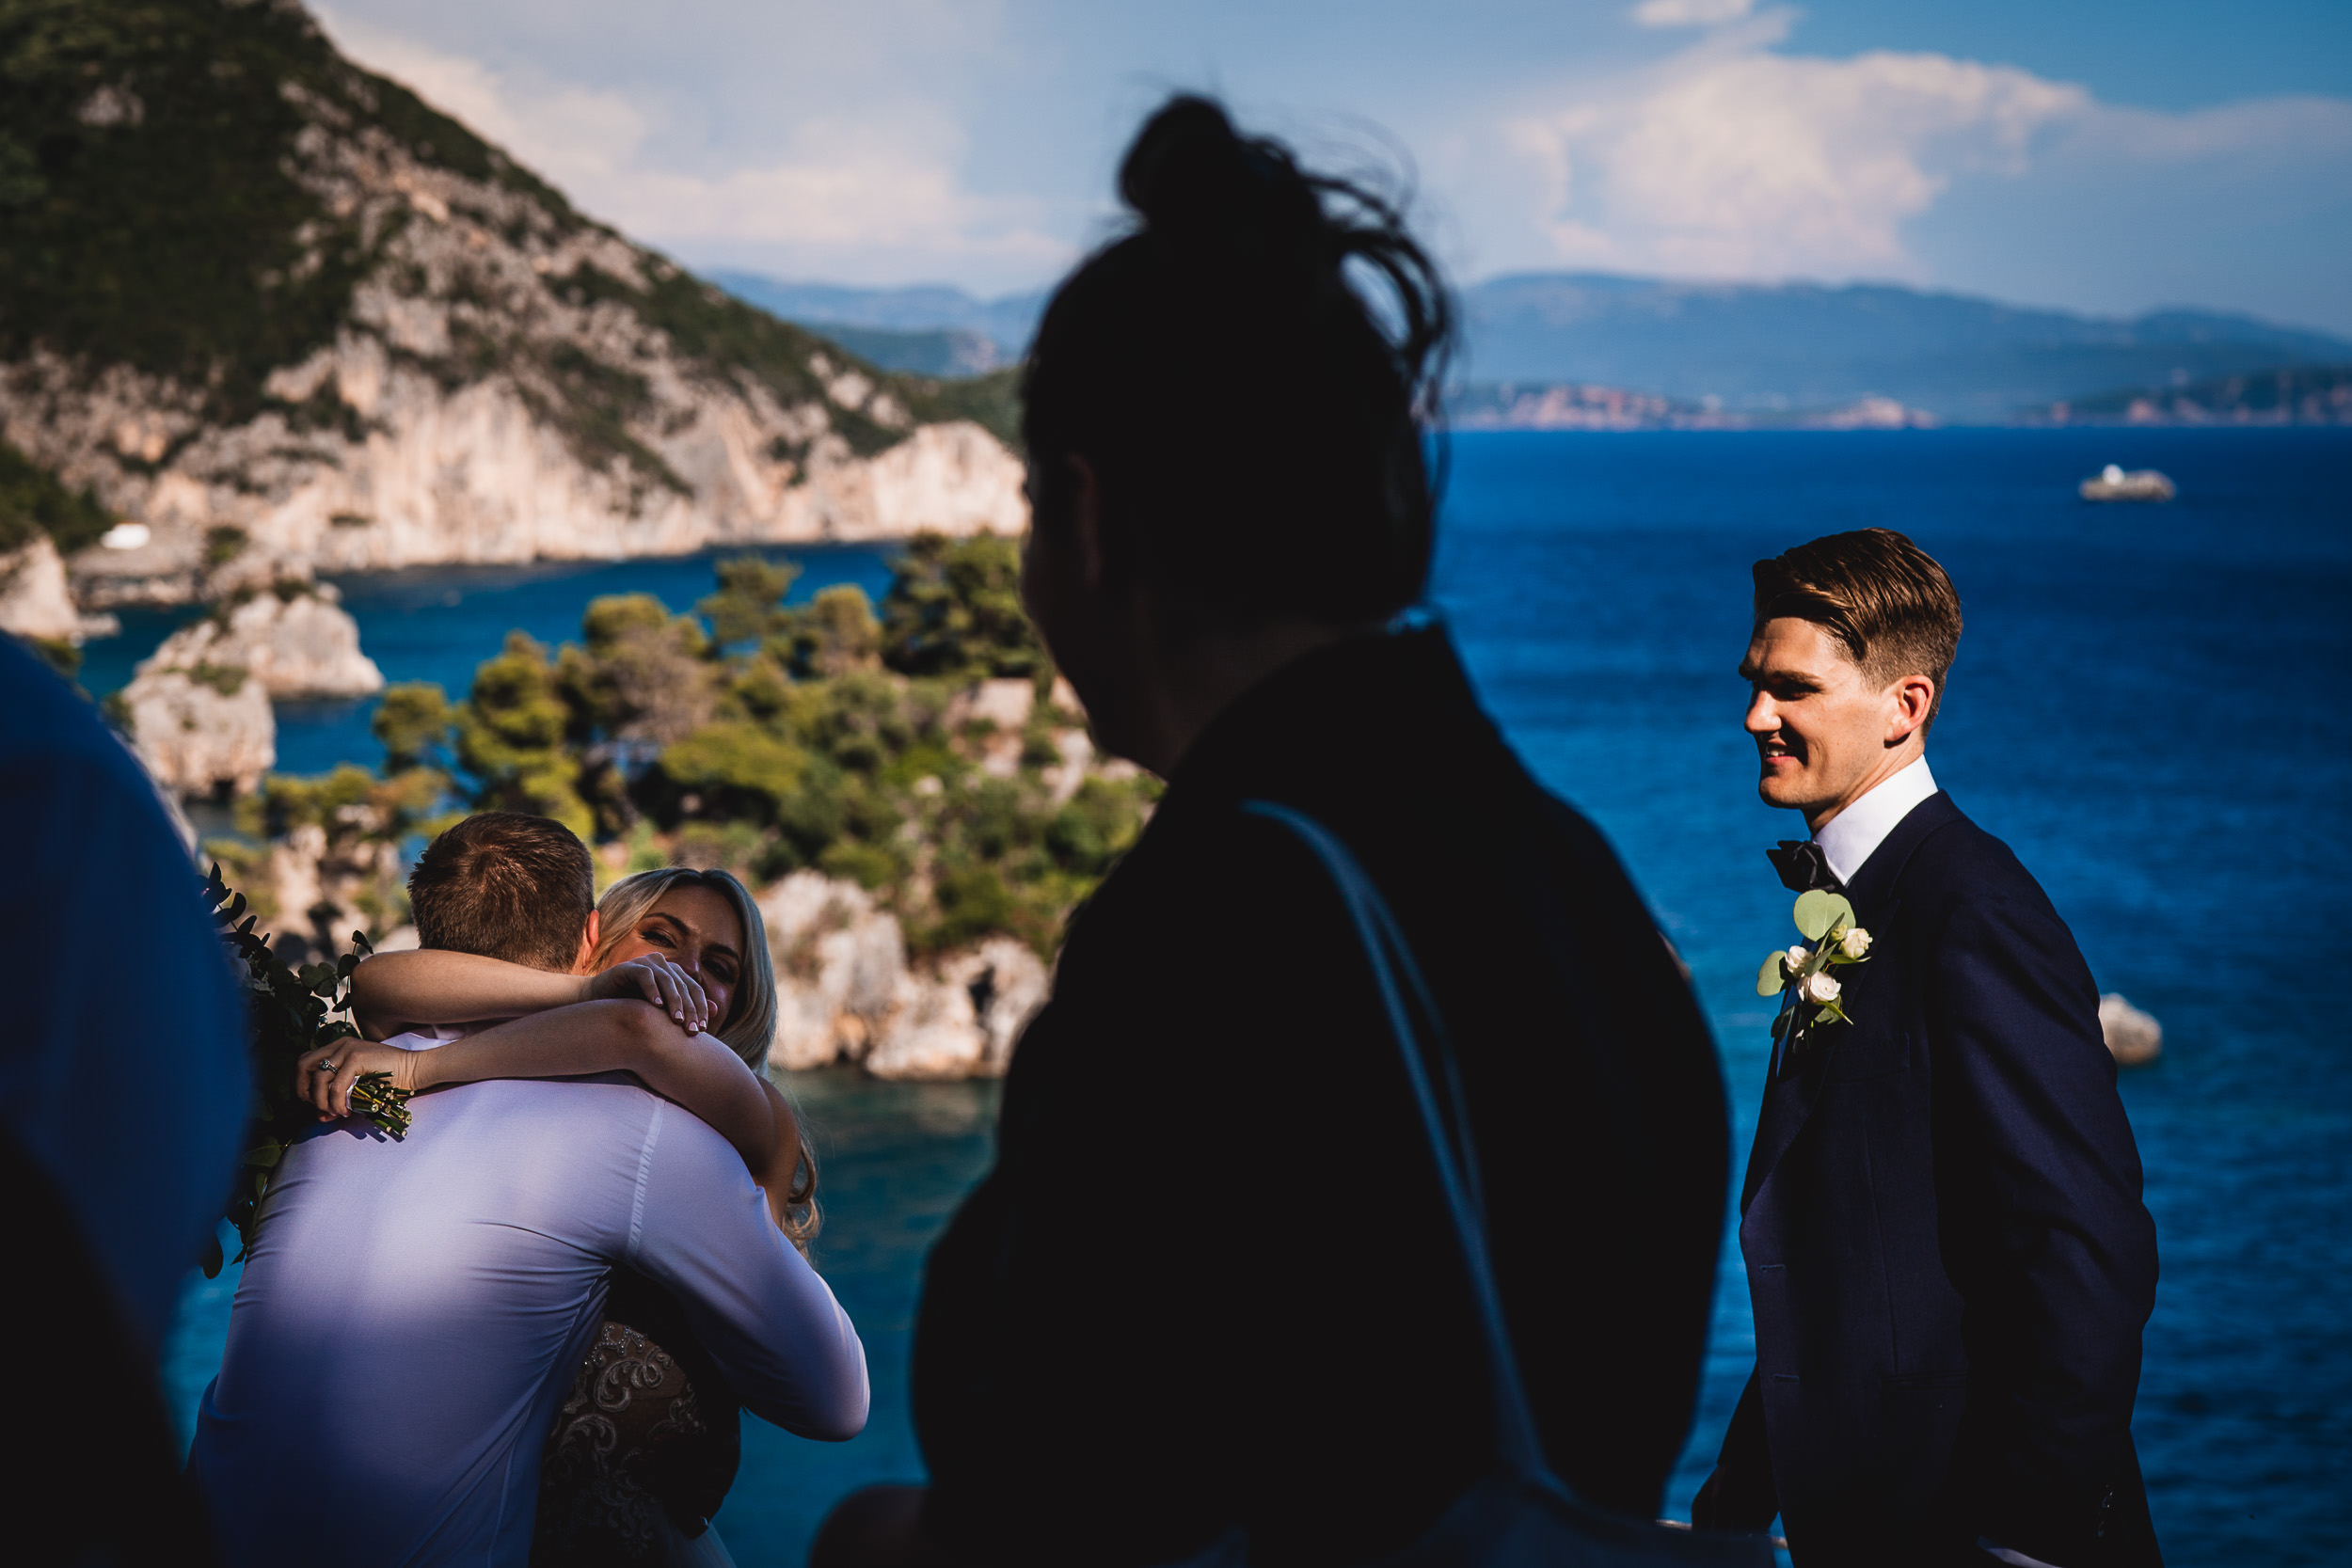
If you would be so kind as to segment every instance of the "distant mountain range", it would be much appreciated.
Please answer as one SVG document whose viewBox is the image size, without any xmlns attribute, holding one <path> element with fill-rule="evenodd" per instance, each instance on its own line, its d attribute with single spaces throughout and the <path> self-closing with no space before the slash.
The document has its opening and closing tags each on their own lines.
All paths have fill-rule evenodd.
<svg viewBox="0 0 2352 1568">
<path fill-rule="evenodd" d="M 1455 377 L 1481 406 L 1511 404 L 1532 388 L 1575 385 L 1623 388 L 1715 410 L 1772 416 L 1847 407 L 1883 398 L 1953 422 L 2001 422 L 2121 388 L 2180 385 L 2286 368 L 2352 363 L 2352 341 L 2232 313 L 2181 309 L 2127 318 L 2103 317 L 1888 285 L 1713 284 L 1591 274 L 1528 274 L 1501 277 L 1462 290 L 1467 345 Z M 1041 291 L 984 300 L 948 287 L 866 290 L 719 272 L 712 279 L 743 299 L 832 337 L 881 366 L 930 374 L 957 374 L 950 363 L 1009 363 L 1025 344 L 1047 296 Z"/>
<path fill-rule="evenodd" d="M 2303 367 L 2118 390 L 2089 398 L 2058 402 L 2039 412 L 2030 421 L 2058 424 L 2304 424 L 2352 425 L 2352 363 L 2328 367 Z"/>
<path fill-rule="evenodd" d="M 1585 382 L 1629 387 L 1753 411 L 1841 405 L 1870 396 L 1889 398 L 1950 420 L 1997 422 L 2024 409 L 2122 388 L 2352 359 L 2352 341 L 2217 311 L 2169 310 L 2129 319 L 2097 317 L 1886 285 L 1696 284 L 1597 275 L 1522 275 L 1497 278 L 1464 291 L 1469 349 L 1461 376 L 1471 383 Z"/>
<path fill-rule="evenodd" d="M 984 301 L 949 286 L 925 286 L 879 290 L 818 283 L 793 283 L 736 271 L 712 271 L 706 277 L 737 297 L 783 319 L 809 326 L 880 368 L 934 376 L 975 375 L 1013 363 L 1025 345 L 1048 296 L 1042 290 Z"/>
</svg>

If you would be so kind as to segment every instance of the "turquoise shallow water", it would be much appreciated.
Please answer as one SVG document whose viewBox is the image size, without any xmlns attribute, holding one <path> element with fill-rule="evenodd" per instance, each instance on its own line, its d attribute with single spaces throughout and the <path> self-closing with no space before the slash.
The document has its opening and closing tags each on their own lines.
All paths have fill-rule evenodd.
<svg viewBox="0 0 2352 1568">
<path fill-rule="evenodd" d="M 2352 1526 L 2342 1472 L 2352 1431 L 2352 1067 L 2340 1000 L 2352 952 L 2352 751 L 2335 705 L 2352 665 L 2352 432 L 1950 432 L 1868 434 L 1480 435 L 1458 437 L 1437 586 L 1486 701 L 1537 773 L 1602 825 L 1693 969 L 1724 1054 L 1743 1161 L 1768 1042 L 1751 982 L 1758 956 L 1786 938 L 1787 900 L 1758 851 L 1795 822 L 1756 803 L 1734 666 L 1744 644 L 1748 562 L 1812 534 L 1873 524 L 1903 528 L 1949 566 L 1963 594 L 1969 626 L 1931 759 L 1956 800 L 2019 850 L 2071 923 L 2100 981 L 2162 1019 L 2164 1058 L 2123 1078 L 2164 1255 L 2136 1430 L 2169 1560 L 2176 1564 L 2335 1563 Z M 826 1148 L 829 1223 L 820 1260 L 867 1338 L 876 1412 L 865 1436 L 825 1448 L 747 1422 L 745 1468 L 719 1526 L 744 1568 L 799 1562 L 824 1507 L 853 1483 L 919 1474 L 904 1407 L 906 1338 L 924 1248 L 987 1158 L 993 1085 L 882 1085 L 824 1073 L 803 1085 Z M 560 639 L 593 594 L 646 590 L 680 609 L 709 590 L 708 561 L 428 571 L 344 582 L 365 645 L 393 679 L 439 679 L 455 690 L 513 625 Z M 1669 1510 L 1686 1505 L 1753 1355 L 1743 1284 L 1735 1265 L 1723 1273 L 1704 1404 Z M 306 771 L 373 755 L 362 705 L 281 713 L 282 765 Z M 172 1392 L 183 1418 L 216 1364 L 230 1281 L 193 1287 L 171 1348 Z M 2108 461 L 2165 468 L 2183 495 L 2165 508 L 2091 508 L 2074 499 L 2073 483 Z M 802 588 L 887 579 L 881 551 L 811 553 Z M 146 617 L 90 651 L 93 689 L 154 641 L 166 617 Z M 1171 1092 L 1217 1093 L 1169 1064 Z"/>
</svg>

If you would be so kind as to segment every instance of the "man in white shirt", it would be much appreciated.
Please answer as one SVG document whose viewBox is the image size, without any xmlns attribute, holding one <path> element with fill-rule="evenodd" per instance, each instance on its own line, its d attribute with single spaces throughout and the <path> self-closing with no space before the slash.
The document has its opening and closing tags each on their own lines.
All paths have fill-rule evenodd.
<svg viewBox="0 0 2352 1568">
<path fill-rule="evenodd" d="M 1802 813 L 1813 837 L 1770 853 L 1788 887 L 1842 893 L 1871 939 L 1866 961 L 1838 968 L 1843 1017 L 1780 1028 L 1741 1196 L 1740 1240 L 1755 1313 L 1758 1361 L 1692 1515 L 1702 1527 L 1761 1528 L 1778 1513 L 1799 1568 L 2004 1561 L 2037 1568 L 2153 1568 L 2161 1562 L 2129 1431 L 2157 1264 L 2137 1156 L 2097 1019 L 2098 991 L 2068 929 L 2026 869 L 1935 786 L 1924 752 L 1962 631 L 1959 599 L 1942 567 L 1898 532 L 1870 530 L 1825 537 L 1757 564 L 1751 643 L 1741 666 L 1764 800 Z"/>
<path fill-rule="evenodd" d="M 601 1314 L 611 1269 L 626 1263 L 667 1290 L 745 1409 L 803 1436 L 843 1441 L 862 1430 L 869 1401 L 862 1344 L 827 1287 L 778 1231 L 739 1155 L 707 1125 L 619 1074 L 577 1081 L 488 1081 L 420 1095 L 406 1137 L 393 1142 L 353 1121 L 327 1126 L 289 1151 L 274 1182 L 235 1300 L 222 1370 L 204 1397 L 191 1461 L 230 1564 L 471 1562 L 521 1565 L 529 1557 L 542 1449 Z M 588 853 L 560 824 L 516 816 L 506 831 L 545 838 L 534 862 L 553 865 L 522 917 L 583 932 L 594 894 Z"/>
</svg>

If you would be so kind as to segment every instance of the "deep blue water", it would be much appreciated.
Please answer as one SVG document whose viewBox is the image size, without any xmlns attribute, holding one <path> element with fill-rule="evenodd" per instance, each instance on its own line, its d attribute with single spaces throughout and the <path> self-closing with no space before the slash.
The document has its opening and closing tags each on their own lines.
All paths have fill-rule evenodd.
<svg viewBox="0 0 2352 1568">
<path fill-rule="evenodd" d="M 2352 950 L 2352 749 L 2335 705 L 2352 669 L 2352 432 L 1949 432 L 1875 434 L 1475 435 L 1458 437 L 1437 586 L 1486 700 L 1537 773 L 1602 825 L 1693 969 L 1723 1053 L 1743 1162 L 1768 1041 L 1751 980 L 1759 955 L 1786 939 L 1787 900 L 1758 851 L 1796 823 L 1756 803 L 1739 680 L 1751 561 L 1817 533 L 1880 523 L 1907 531 L 1951 569 L 1969 625 L 1931 754 L 1939 779 L 1977 819 L 2012 844 L 2070 921 L 2100 981 L 2161 1018 L 2165 1056 L 2122 1077 L 2164 1257 L 2135 1429 L 2169 1560 L 2178 1565 L 2338 1562 L 2352 1523 L 2343 1475 L 2352 1433 L 2352 1051 L 2341 1022 Z M 904 1405 L 907 1332 L 927 1243 L 987 1160 L 993 1085 L 881 1085 L 824 1073 L 804 1085 L 825 1150 L 829 1220 L 819 1259 L 865 1334 L 874 1370 L 874 1421 L 853 1444 L 816 1446 L 747 1422 L 744 1471 L 719 1526 L 744 1568 L 797 1562 L 824 1507 L 853 1483 L 919 1474 Z M 709 589 L 707 561 L 436 571 L 343 583 L 366 646 L 392 679 L 439 679 L 453 691 L 516 625 L 547 641 L 573 634 L 587 596 L 644 589 L 682 609 Z M 1685 1509 L 1753 1356 L 1744 1287 L 1728 1237 L 1703 1406 L 1668 1509 Z M 194 1288 L 172 1348 L 173 1396 L 184 1418 L 216 1362 L 230 1279 Z M 281 760 L 295 770 L 373 757 L 361 710 L 282 714 Z M 2107 461 L 2164 467 L 2183 495 L 2164 508 L 2090 508 L 2074 499 L 2074 483 Z M 880 551 L 811 553 L 803 593 L 830 580 L 882 581 Z M 108 661 L 128 657 L 99 643 L 88 666 L 94 690 Z"/>
</svg>

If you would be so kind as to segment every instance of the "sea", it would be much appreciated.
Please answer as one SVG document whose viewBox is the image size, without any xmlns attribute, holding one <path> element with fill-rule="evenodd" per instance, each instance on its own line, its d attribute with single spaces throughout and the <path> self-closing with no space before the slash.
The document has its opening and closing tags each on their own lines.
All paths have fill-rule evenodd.
<svg viewBox="0 0 2352 1568">
<path fill-rule="evenodd" d="M 1787 899 L 1760 851 L 1802 824 L 1757 802 L 1740 679 L 1753 561 L 1820 533 L 1875 525 L 1903 530 L 1946 564 L 1963 594 L 1967 627 L 1930 755 L 1940 783 L 2037 875 L 2075 933 L 2103 990 L 2122 993 L 2163 1024 L 2162 1056 L 2119 1080 L 2143 1158 L 2163 1266 L 2134 1427 L 2167 1560 L 2179 1566 L 2342 1563 L 2352 1526 L 2352 431 L 2195 429 L 1629 434 L 1470 433 L 1454 436 L 1434 591 L 1489 709 L 1538 777 L 1600 825 L 1692 971 L 1721 1052 L 1740 1164 L 1752 1136 L 1769 1040 L 1753 977 L 1761 956 L 1790 940 Z M 817 1259 L 863 1332 L 874 1374 L 872 1422 L 854 1442 L 819 1446 L 747 1420 L 742 1471 L 716 1526 L 743 1568 L 797 1566 L 828 1506 L 853 1485 L 922 1476 L 907 1412 L 907 1352 L 926 1248 L 991 1157 L 995 1085 L 885 1085 L 830 1070 L 798 1082 L 825 1160 L 827 1224 Z M 643 591 L 683 611 L 713 586 L 710 559 L 426 569 L 338 579 L 368 650 L 392 680 L 436 680 L 458 694 L 515 627 L 550 643 L 573 636 L 589 597 Z M 1684 1517 L 1754 1356 L 1746 1294 L 1728 1214 L 1702 1402 L 1664 1511 Z M 218 1362 L 235 1273 L 190 1283 L 168 1349 L 168 1394 L 183 1427 Z M 297 773 L 379 760 L 364 703 L 281 708 L 278 766 Z M 84 684 L 109 690 L 187 611 L 140 611 L 87 653 Z M 2109 462 L 2165 470 L 2180 487 L 2170 504 L 2099 506 L 2077 500 L 2075 483 Z M 834 582 L 886 585 L 886 548 L 796 550 L 799 597 Z M 1218 1093 L 1169 1062 L 1170 1093 Z M 1205 1268 L 1224 1250 L 1199 1237 Z"/>
</svg>

